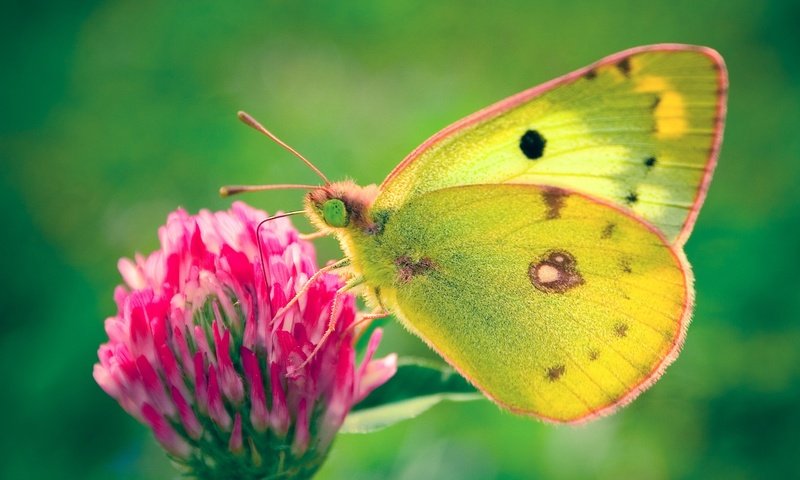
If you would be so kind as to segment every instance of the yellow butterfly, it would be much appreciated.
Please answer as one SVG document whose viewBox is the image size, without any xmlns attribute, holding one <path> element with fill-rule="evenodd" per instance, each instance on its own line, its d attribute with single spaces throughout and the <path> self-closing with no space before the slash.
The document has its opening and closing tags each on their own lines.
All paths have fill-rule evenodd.
<svg viewBox="0 0 800 480">
<path fill-rule="evenodd" d="M 379 186 L 360 187 L 350 182 L 331 182 L 309 162 L 244 113 L 239 116 L 308 163 L 325 180 L 324 186 L 283 185 L 223 188 L 223 194 L 278 188 L 309 188 L 304 211 L 322 235 L 334 234 L 347 257 L 320 270 L 347 270 L 350 280 L 340 292 L 358 288 L 375 312 L 370 318 L 392 313 L 486 395 L 506 409 L 555 422 L 580 422 L 608 413 L 630 401 L 652 384 L 679 353 L 693 309 L 693 278 L 682 248 L 692 229 L 709 184 L 721 142 L 726 105 L 727 75 L 721 55 L 705 47 L 665 44 L 630 49 L 492 105 L 440 131 L 407 156 Z"/>
</svg>

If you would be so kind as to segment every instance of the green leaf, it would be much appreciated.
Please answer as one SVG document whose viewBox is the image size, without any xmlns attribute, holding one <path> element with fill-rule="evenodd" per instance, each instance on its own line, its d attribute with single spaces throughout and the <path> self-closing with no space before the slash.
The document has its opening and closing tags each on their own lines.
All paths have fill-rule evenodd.
<svg viewBox="0 0 800 480">
<path fill-rule="evenodd" d="M 381 328 L 391 321 L 396 321 L 393 316 L 388 316 L 386 317 L 378 318 L 371 321 L 365 329 L 359 335 L 355 348 L 359 359 L 362 358 L 367 348 L 371 335 L 376 328 Z"/>
<path fill-rule="evenodd" d="M 346 419 L 340 431 L 347 433 L 366 433 L 381 429 L 403 420 L 413 418 L 417 416 L 443 400 L 460 401 L 470 401 L 484 398 L 476 389 L 450 367 L 422 360 L 405 358 L 399 360 L 397 373 L 385 384 L 374 391 L 365 399 L 354 407 Z"/>
</svg>

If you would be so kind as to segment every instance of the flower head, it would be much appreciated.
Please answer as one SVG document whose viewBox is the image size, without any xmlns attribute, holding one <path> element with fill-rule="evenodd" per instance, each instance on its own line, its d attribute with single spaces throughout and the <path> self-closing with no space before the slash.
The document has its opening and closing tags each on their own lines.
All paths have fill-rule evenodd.
<svg viewBox="0 0 800 480">
<path fill-rule="evenodd" d="M 352 406 L 392 376 L 396 368 L 396 356 L 372 360 L 382 332 L 375 329 L 361 365 L 356 365 L 353 324 L 356 316 L 355 300 L 351 294 L 340 296 L 336 329 L 310 361 L 306 362 L 328 326 L 334 294 L 343 285 L 337 275 L 322 274 L 289 310 L 276 316 L 316 271 L 314 251 L 285 218 L 268 221 L 256 235 L 257 226 L 267 215 L 238 201 L 226 212 L 203 211 L 192 217 L 181 209 L 169 215 L 166 225 L 159 230 L 161 249 L 145 257 L 119 260 L 119 269 L 126 284 L 115 289 L 118 314 L 105 320 L 109 341 L 100 347 L 94 371 L 95 381 L 130 414 L 149 426 L 171 457 L 199 477 L 260 478 L 271 475 L 309 475 L 321 464 L 334 436 Z"/>
</svg>

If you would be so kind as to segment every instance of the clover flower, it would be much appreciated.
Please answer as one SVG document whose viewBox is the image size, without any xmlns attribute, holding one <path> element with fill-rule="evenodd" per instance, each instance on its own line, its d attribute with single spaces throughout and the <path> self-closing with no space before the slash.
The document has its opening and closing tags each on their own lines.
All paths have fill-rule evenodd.
<svg viewBox="0 0 800 480">
<path fill-rule="evenodd" d="M 301 240 L 287 218 L 268 221 L 256 236 L 257 225 L 268 215 L 237 201 L 228 212 L 203 211 L 194 217 L 181 210 L 171 213 L 159 233 L 161 249 L 145 257 L 119 260 L 119 269 L 127 286 L 118 286 L 114 294 L 119 312 L 104 323 L 110 341 L 100 346 L 94 372 L 95 381 L 130 414 L 150 427 L 172 459 L 198 478 L 269 478 L 308 477 L 321 465 L 335 435 L 352 406 L 390 378 L 396 370 L 395 354 L 376 361 L 372 358 L 380 340 L 381 330 L 374 330 L 361 363 L 357 364 L 354 346 L 356 309 L 353 295 L 340 296 L 336 329 L 309 362 L 303 364 L 326 330 L 335 293 L 343 284 L 338 276 L 324 273 L 292 307 L 276 318 L 277 314 L 316 271 L 314 246 Z M 257 241 L 263 250 L 263 263 Z"/>
</svg>

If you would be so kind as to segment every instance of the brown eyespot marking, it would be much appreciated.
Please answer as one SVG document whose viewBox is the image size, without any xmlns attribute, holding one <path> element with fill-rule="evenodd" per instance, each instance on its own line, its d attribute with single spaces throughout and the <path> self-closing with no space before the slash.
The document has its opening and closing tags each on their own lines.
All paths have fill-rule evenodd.
<svg viewBox="0 0 800 480">
<path fill-rule="evenodd" d="M 627 334 L 629 327 L 627 324 L 623 323 L 617 323 L 614 327 L 614 333 L 617 337 L 622 338 L 627 336 Z"/>
<path fill-rule="evenodd" d="M 542 194 L 543 200 L 548 209 L 546 219 L 556 219 L 560 218 L 560 211 L 564 205 L 564 201 L 569 195 L 566 191 L 558 188 L 546 188 Z"/>
<path fill-rule="evenodd" d="M 538 290 L 545 293 L 563 293 L 577 286 L 581 285 L 585 282 L 577 269 L 577 263 L 572 255 L 565 251 L 550 251 L 543 259 L 533 262 L 529 265 L 528 274 L 530 280 L 533 286 Z"/>
<path fill-rule="evenodd" d="M 558 380 L 565 372 L 565 365 L 559 364 L 560 365 L 555 365 L 547 368 L 546 373 L 546 377 L 548 381 L 552 382 Z"/>
<path fill-rule="evenodd" d="M 590 361 L 596 361 L 599 357 L 599 351 L 596 349 L 591 349 L 589 352 L 588 356 Z"/>
<path fill-rule="evenodd" d="M 434 269 L 435 265 L 432 259 L 428 257 L 423 257 L 418 261 L 415 262 L 410 256 L 399 256 L 395 261 L 395 265 L 397 266 L 397 278 L 400 283 L 408 283 L 414 277 L 428 272 Z"/>
</svg>

